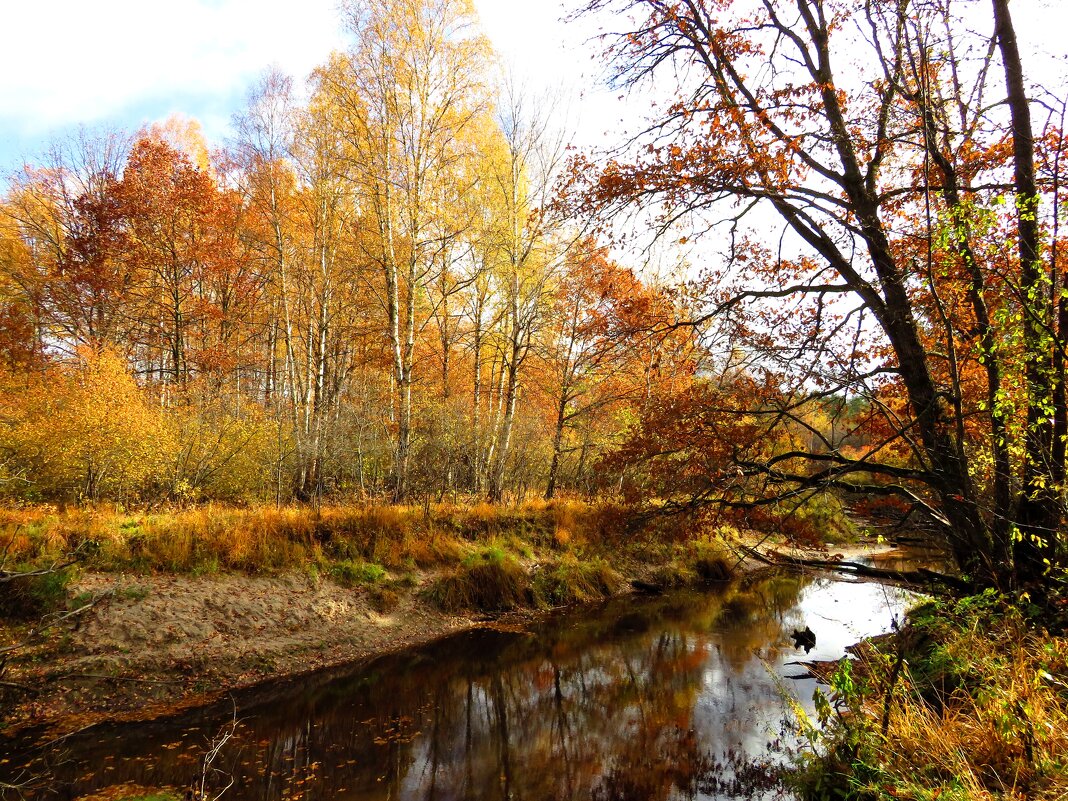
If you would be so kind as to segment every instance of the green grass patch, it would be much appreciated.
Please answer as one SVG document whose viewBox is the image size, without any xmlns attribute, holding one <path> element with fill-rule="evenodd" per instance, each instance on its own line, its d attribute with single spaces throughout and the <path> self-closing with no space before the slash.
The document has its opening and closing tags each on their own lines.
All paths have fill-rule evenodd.
<svg viewBox="0 0 1068 801">
<path fill-rule="evenodd" d="M 535 603 L 542 606 L 556 606 L 590 602 L 606 598 L 618 592 L 623 584 L 617 572 L 602 558 L 581 559 L 568 553 L 557 562 L 544 566 L 536 572 L 532 584 Z"/>
<path fill-rule="evenodd" d="M 387 573 L 386 569 L 378 564 L 361 561 L 345 560 L 330 565 L 328 569 L 329 575 L 338 583 L 344 586 L 372 585 L 382 581 Z"/>
</svg>

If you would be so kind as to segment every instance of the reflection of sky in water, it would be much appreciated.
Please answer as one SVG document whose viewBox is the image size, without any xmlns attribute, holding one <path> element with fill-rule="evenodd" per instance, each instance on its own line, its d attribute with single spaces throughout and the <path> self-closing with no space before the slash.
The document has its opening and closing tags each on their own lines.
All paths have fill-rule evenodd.
<svg viewBox="0 0 1068 801">
<path fill-rule="evenodd" d="M 552 618 L 520 635 L 478 631 L 359 668 L 281 685 L 240 700 L 247 728 L 241 750 L 228 755 L 239 779 L 225 801 L 301 799 L 562 799 L 574 797 L 616 799 L 761 797 L 759 789 L 721 787 L 734 773 L 725 756 L 760 757 L 781 733 L 784 714 L 781 690 L 791 691 L 810 709 L 814 682 L 783 679 L 805 669 L 786 664 L 799 659 L 835 659 L 860 638 L 886 630 L 909 602 L 908 594 L 878 585 L 836 582 L 810 577 L 774 577 L 701 593 L 683 593 L 650 599 L 630 598 Z M 68 764 L 57 770 L 57 779 L 87 776 L 78 788 L 53 783 L 54 797 L 65 798 L 118 781 L 181 786 L 191 779 L 192 767 L 176 757 L 191 743 L 203 743 L 230 711 L 201 710 L 177 721 L 88 732 L 67 743 Z M 816 646 L 808 656 L 793 646 L 788 634 L 809 625 L 816 634 Z M 118 754 L 114 770 L 103 774 L 98 767 L 108 754 Z"/>
<path fill-rule="evenodd" d="M 813 659 L 835 659 L 841 656 L 847 647 L 866 637 L 890 630 L 894 620 L 900 620 L 901 612 L 918 598 L 915 594 L 899 588 L 873 583 L 832 582 L 826 579 L 818 579 L 804 589 L 795 611 L 802 627 L 806 624 L 817 634 L 816 646 L 807 657 Z"/>
<path fill-rule="evenodd" d="M 802 589 L 795 603 L 780 613 L 778 636 L 767 641 L 740 664 L 722 659 L 722 647 L 730 647 L 730 640 L 723 642 L 723 632 L 712 631 L 709 638 L 714 644 L 702 674 L 702 692 L 694 710 L 694 724 L 703 734 L 706 745 L 722 754 L 736 747 L 754 755 L 765 753 L 768 743 L 781 737 L 784 719 L 791 714 L 784 709 L 781 693 L 785 690 L 795 695 L 807 712 L 814 714 L 812 698 L 816 683 L 813 679 L 787 679 L 805 673 L 804 667 L 788 664 L 797 661 L 839 659 L 847 647 L 868 636 L 888 631 L 895 618 L 918 597 L 901 589 L 869 583 L 853 583 L 817 578 Z M 808 625 L 816 635 L 816 645 L 809 654 L 794 647 L 789 634 Z"/>
</svg>

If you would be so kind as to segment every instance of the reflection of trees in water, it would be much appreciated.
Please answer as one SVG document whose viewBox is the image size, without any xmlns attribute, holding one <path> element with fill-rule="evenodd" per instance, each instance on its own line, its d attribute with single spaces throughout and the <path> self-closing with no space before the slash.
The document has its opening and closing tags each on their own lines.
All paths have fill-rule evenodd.
<svg viewBox="0 0 1068 801">
<path fill-rule="evenodd" d="M 777 659 L 788 642 L 786 635 L 799 622 L 794 610 L 804 588 L 810 579 L 801 575 L 783 575 L 773 574 L 762 581 L 739 585 L 725 598 L 716 620 L 715 629 L 721 636 L 723 653 L 733 669 L 740 670 L 751 661 L 754 652 L 769 662 Z"/>
<path fill-rule="evenodd" d="M 772 684 L 754 653 L 767 657 L 785 641 L 784 630 L 803 585 L 797 578 L 774 578 L 713 593 L 687 593 L 642 601 L 624 599 L 596 612 L 579 612 L 538 625 L 530 636 L 477 631 L 410 654 L 380 660 L 359 675 L 335 680 L 243 709 L 243 745 L 230 751 L 238 781 L 226 799 L 437 799 L 667 798 L 727 787 L 739 778 L 737 761 L 747 709 L 778 702 Z M 119 781 L 181 785 L 191 779 L 196 748 L 216 723 L 206 712 L 188 719 L 185 731 L 149 726 L 121 730 L 103 747 L 92 733 L 74 747 L 80 765 L 96 766 L 108 751 L 121 751 L 115 771 L 98 772 L 78 789 L 82 792 Z M 71 788 L 55 791 L 61 797 L 75 797 Z"/>
<path fill-rule="evenodd" d="M 607 764 L 628 748 L 659 748 L 660 731 L 687 721 L 700 685 L 701 668 L 708 653 L 698 640 L 688 633 L 671 631 L 597 645 L 587 642 L 587 653 L 575 653 L 572 642 L 555 642 L 550 650 L 488 677 L 469 677 L 459 692 L 451 685 L 435 700 L 435 722 L 428 736 L 414 746 L 413 769 L 393 777 L 392 796 L 420 798 L 568 798 L 588 796 Z"/>
</svg>

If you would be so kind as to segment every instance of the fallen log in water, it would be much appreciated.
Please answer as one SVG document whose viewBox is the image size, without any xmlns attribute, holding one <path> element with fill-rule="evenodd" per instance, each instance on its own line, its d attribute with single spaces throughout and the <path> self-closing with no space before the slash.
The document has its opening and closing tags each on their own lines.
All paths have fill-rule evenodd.
<svg viewBox="0 0 1068 801">
<path fill-rule="evenodd" d="M 975 590 L 970 582 L 926 568 L 920 568 L 913 570 L 899 570 L 880 568 L 854 561 L 830 559 L 818 559 L 793 556 L 776 551 L 761 552 L 757 549 L 742 545 L 740 550 L 748 556 L 770 566 L 819 569 L 830 570 L 856 577 L 898 583 L 930 590 L 935 587 L 961 592 L 970 592 Z"/>
</svg>

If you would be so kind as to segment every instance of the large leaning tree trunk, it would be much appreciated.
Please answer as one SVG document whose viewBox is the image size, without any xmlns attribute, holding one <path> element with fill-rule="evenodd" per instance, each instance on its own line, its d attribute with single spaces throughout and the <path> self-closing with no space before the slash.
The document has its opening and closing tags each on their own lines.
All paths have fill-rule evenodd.
<svg viewBox="0 0 1068 801">
<path fill-rule="evenodd" d="M 663 234 L 699 241 L 706 267 L 699 282 L 707 315 L 680 324 L 717 325 L 745 355 L 749 379 L 762 390 L 733 409 L 755 421 L 747 440 L 730 442 L 731 464 L 708 474 L 702 497 L 730 504 L 758 504 L 822 490 L 899 499 L 950 548 L 963 571 L 982 584 L 1005 586 L 1039 583 L 1066 558 L 1060 531 L 1064 515 L 1064 405 L 1063 280 L 1049 234 L 1061 176 L 1035 165 L 1058 165 L 1064 138 L 1049 125 L 1039 138 L 1032 133 L 1031 104 L 1007 0 L 992 0 L 994 23 L 957 19 L 951 0 L 871 0 L 853 5 L 809 0 L 755 0 L 728 4 L 711 0 L 592 0 L 585 14 L 611 13 L 626 27 L 607 49 L 618 82 L 647 93 L 668 83 L 674 94 L 625 157 L 618 154 L 597 172 L 582 160 L 575 163 L 571 183 L 583 210 L 619 214 L 641 208 Z M 847 437 L 828 436 L 811 412 L 849 408 Z M 805 431 L 807 446 L 779 433 Z"/>
</svg>

